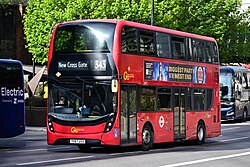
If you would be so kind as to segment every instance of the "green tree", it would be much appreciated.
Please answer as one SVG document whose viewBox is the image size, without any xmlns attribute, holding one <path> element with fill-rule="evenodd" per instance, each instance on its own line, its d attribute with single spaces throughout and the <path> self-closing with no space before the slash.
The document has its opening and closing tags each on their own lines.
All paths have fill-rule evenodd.
<svg viewBox="0 0 250 167">
<path fill-rule="evenodd" d="M 47 62 L 47 51 L 53 28 L 55 28 L 56 24 L 65 21 L 80 19 L 85 19 L 89 18 L 90 11 L 89 10 L 91 7 L 91 0 L 32 0 L 31 2 L 30 0 L 26 9 L 26 13 L 24 16 L 24 30 L 26 37 L 28 51 L 32 53 L 33 58 L 36 62 L 43 63 Z"/>
<path fill-rule="evenodd" d="M 221 62 L 250 62 L 249 55 L 250 57 L 249 49 L 250 45 L 249 40 L 245 40 L 249 33 L 249 10 L 242 13 L 239 12 L 241 5 L 241 0 L 195 0 L 197 1 L 189 0 L 168 0 L 157 3 L 157 14 L 156 25 L 160 26 L 198 34 L 208 36 L 214 37 L 217 41 L 219 46 Z"/>
<path fill-rule="evenodd" d="M 158 26 L 214 37 L 217 41 L 220 49 L 221 62 L 233 62 L 237 61 L 246 62 L 250 62 L 249 57 L 249 11 L 240 14 L 239 10 L 241 5 L 241 0 L 159 0 L 155 0 L 155 25 Z M 27 43 L 27 48 L 33 55 L 34 60 L 38 62 L 45 63 L 47 60 L 47 49 L 49 44 L 49 40 L 51 36 L 51 31 L 58 22 L 81 19 L 90 19 L 105 18 L 122 19 L 150 24 L 151 20 L 151 0 L 104 0 L 102 1 L 96 0 L 33 0 L 28 4 L 24 18 L 24 27 Z"/>
</svg>

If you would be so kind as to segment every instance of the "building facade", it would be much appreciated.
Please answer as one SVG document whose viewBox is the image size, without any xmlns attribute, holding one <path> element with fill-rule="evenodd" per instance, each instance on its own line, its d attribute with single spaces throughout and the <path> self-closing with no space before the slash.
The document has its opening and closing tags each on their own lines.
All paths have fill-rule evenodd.
<svg viewBox="0 0 250 167">
<path fill-rule="evenodd" d="M 0 4 L 0 58 L 3 59 L 15 59 L 19 60 L 24 64 L 32 64 L 32 57 L 31 55 L 25 47 L 25 43 L 23 25 L 22 21 L 23 19 L 23 15 L 25 8 L 25 4 L 28 4 L 26 3 L 20 3 L 12 2 L 14 3 L 6 4 Z"/>
</svg>

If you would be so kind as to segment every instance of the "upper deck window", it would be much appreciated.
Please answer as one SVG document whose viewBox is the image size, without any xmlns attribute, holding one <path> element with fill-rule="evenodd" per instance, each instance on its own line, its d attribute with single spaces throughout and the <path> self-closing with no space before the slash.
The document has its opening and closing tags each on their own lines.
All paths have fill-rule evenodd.
<svg viewBox="0 0 250 167">
<path fill-rule="evenodd" d="M 167 33 L 144 29 L 127 26 L 124 26 L 122 30 L 121 39 L 121 49 L 122 53 L 134 54 L 138 55 L 149 56 L 156 56 L 164 58 L 170 58 L 189 61 L 209 63 L 213 63 L 217 64 L 219 60 L 218 59 L 218 48 L 215 42 L 213 42 L 206 40 L 199 39 Z"/>
<path fill-rule="evenodd" d="M 139 37 L 140 45 L 139 49 L 141 54 L 146 55 L 154 55 L 155 51 L 154 33 L 150 31 L 146 31 L 140 30 L 139 33 Z"/>
<path fill-rule="evenodd" d="M 156 39 L 157 55 L 160 57 L 171 58 L 171 48 L 170 39 L 170 35 L 165 33 L 156 32 Z"/>
<path fill-rule="evenodd" d="M 122 31 L 122 52 L 125 53 L 136 53 L 138 52 L 137 45 L 138 45 L 137 40 L 137 33 L 136 28 L 130 27 L 124 27 Z"/>
<path fill-rule="evenodd" d="M 176 37 L 172 37 L 172 38 L 173 54 L 174 58 L 181 59 L 185 59 L 185 51 L 184 38 Z"/>
<path fill-rule="evenodd" d="M 116 24 L 106 23 L 100 23 L 97 22 L 93 23 L 82 23 L 63 25 L 58 28 L 57 31 L 55 38 L 54 49 L 55 52 L 60 52 L 60 53 L 64 52 L 68 53 L 81 52 L 110 52 L 112 51 L 112 47 L 115 25 Z"/>
</svg>

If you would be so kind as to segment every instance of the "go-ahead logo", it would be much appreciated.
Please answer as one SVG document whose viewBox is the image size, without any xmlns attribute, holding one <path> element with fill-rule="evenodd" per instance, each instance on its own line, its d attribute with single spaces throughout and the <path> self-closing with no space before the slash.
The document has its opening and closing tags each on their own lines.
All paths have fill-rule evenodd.
<svg viewBox="0 0 250 167">
<path fill-rule="evenodd" d="M 83 130 L 85 129 L 81 129 L 74 127 L 72 127 L 70 131 L 72 132 L 70 133 L 76 133 L 85 131 Z"/>
<path fill-rule="evenodd" d="M 76 127 L 72 127 L 71 130 L 72 133 L 78 133 L 78 129 Z"/>
</svg>

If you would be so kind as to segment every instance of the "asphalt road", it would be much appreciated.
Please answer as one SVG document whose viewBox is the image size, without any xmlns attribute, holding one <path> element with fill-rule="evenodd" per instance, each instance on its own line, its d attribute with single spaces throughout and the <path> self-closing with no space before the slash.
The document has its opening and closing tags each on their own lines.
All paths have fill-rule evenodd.
<svg viewBox="0 0 250 167">
<path fill-rule="evenodd" d="M 156 145 L 149 151 L 141 151 L 140 147 L 112 148 L 107 148 L 97 147 L 88 152 L 80 152 L 78 148 L 74 146 L 65 145 L 57 146 L 49 146 L 46 142 L 46 131 L 32 131 L 28 130 L 24 134 L 14 138 L 6 139 L 0 139 L 0 167 L 5 166 L 51 166 L 98 167 L 120 167 L 124 166 L 129 167 L 177 167 L 181 166 L 190 167 L 210 167 L 214 166 L 219 167 L 249 167 L 250 161 L 250 121 L 241 123 L 227 122 L 222 124 L 222 136 L 206 140 L 206 144 L 202 145 L 196 145 L 190 142 L 178 143 L 171 143 Z"/>
</svg>

